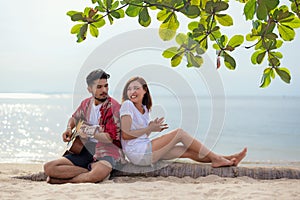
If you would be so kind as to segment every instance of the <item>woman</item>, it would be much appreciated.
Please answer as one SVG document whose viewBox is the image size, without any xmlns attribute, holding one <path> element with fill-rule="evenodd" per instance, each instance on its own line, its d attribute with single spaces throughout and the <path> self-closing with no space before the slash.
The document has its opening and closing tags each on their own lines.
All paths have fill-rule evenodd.
<svg viewBox="0 0 300 200">
<path fill-rule="evenodd" d="M 144 166 L 153 164 L 160 160 L 167 160 L 177 158 L 189 158 L 195 161 L 200 162 L 211 163 L 212 167 L 230 166 L 234 165 L 235 166 L 246 156 L 247 148 L 245 148 L 242 152 L 229 156 L 223 156 L 213 153 L 197 140 L 191 137 L 188 133 L 181 129 L 173 130 L 166 134 L 151 141 L 148 136 L 153 132 L 159 132 L 168 128 L 167 124 L 164 124 L 164 118 L 161 118 L 150 121 L 149 116 L 149 111 L 151 110 L 152 102 L 151 96 L 146 81 L 140 77 L 134 77 L 127 82 L 123 90 L 122 105 L 120 110 L 122 133 L 122 139 L 121 139 L 123 150 L 128 159 L 134 164 Z M 181 142 L 184 145 L 177 145 Z"/>
</svg>

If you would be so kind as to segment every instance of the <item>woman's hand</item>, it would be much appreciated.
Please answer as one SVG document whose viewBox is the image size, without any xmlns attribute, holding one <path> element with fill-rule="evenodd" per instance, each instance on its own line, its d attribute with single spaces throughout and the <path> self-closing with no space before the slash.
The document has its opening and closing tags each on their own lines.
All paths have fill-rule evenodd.
<svg viewBox="0 0 300 200">
<path fill-rule="evenodd" d="M 164 117 L 160 118 L 157 118 L 149 123 L 148 127 L 149 127 L 150 131 L 149 135 L 152 132 L 160 132 L 168 128 L 168 126 L 165 122 L 164 124 Z"/>
</svg>

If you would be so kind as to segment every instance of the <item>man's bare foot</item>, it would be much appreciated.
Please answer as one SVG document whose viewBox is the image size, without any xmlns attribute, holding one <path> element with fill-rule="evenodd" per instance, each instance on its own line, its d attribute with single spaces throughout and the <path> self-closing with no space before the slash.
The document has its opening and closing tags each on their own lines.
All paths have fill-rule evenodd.
<svg viewBox="0 0 300 200">
<path fill-rule="evenodd" d="M 233 155 L 227 156 L 222 156 L 225 158 L 230 160 L 234 158 L 235 158 L 235 161 L 233 165 L 236 166 L 240 163 L 241 160 L 245 157 L 247 152 L 247 148 L 244 148 L 242 151 Z"/>
<path fill-rule="evenodd" d="M 211 164 L 212 167 L 215 168 L 219 167 L 232 166 L 236 160 L 237 159 L 233 158 L 230 160 L 227 159 L 221 156 L 218 156 L 217 159 L 213 160 Z"/>
<path fill-rule="evenodd" d="M 60 179 L 52 178 L 48 176 L 46 180 L 47 183 L 52 184 L 60 184 L 69 183 L 69 180 L 71 179 Z"/>
</svg>

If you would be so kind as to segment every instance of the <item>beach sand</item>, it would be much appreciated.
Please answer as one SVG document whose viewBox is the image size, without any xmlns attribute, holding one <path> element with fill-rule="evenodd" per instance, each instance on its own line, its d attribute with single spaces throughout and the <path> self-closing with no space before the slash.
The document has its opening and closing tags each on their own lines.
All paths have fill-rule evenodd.
<svg viewBox="0 0 300 200">
<path fill-rule="evenodd" d="M 107 180 L 101 183 L 93 184 L 89 183 L 79 184 L 50 185 L 43 181 L 41 182 L 18 179 L 13 178 L 14 176 L 25 175 L 42 171 L 42 164 L 10 164 L 0 163 L 0 200 L 11 199 L 102 199 L 194 199 L 256 199 L 300 199 L 300 180 L 288 179 L 266 180 L 256 180 L 248 177 L 230 178 L 223 178 L 213 175 L 208 176 L 195 179 L 188 177 L 181 178 L 171 177 L 153 177 L 149 178 L 139 177 L 118 177 L 113 180 Z"/>
</svg>

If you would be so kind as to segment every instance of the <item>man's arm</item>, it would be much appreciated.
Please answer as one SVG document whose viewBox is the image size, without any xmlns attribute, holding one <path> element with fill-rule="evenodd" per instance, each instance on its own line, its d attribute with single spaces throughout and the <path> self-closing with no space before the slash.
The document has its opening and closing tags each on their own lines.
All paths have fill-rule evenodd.
<svg viewBox="0 0 300 200">
<path fill-rule="evenodd" d="M 68 122 L 66 131 L 62 134 L 63 141 L 65 142 L 69 142 L 71 138 L 72 133 L 72 129 L 74 128 L 76 124 L 75 122 L 75 118 L 71 117 Z"/>
<path fill-rule="evenodd" d="M 106 143 L 112 143 L 113 140 L 112 139 L 109 134 L 110 133 L 104 132 L 102 131 L 104 130 L 101 130 L 97 129 L 99 130 L 95 132 L 94 137 L 96 139 L 101 142 Z"/>
</svg>

